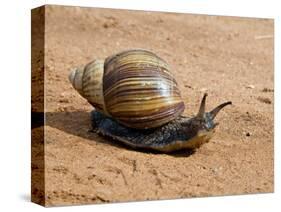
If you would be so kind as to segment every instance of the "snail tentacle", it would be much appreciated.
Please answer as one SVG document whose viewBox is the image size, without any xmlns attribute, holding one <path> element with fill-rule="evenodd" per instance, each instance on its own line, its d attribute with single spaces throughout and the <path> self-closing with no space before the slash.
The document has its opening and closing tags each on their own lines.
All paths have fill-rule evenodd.
<svg viewBox="0 0 281 212">
<path fill-rule="evenodd" d="M 203 118 L 205 111 L 206 102 L 206 98 L 208 95 L 209 94 L 205 93 L 201 101 L 200 108 L 199 106 L 199 111 L 197 115 L 197 117 L 199 117 Z"/>
<path fill-rule="evenodd" d="M 230 105 L 233 103 L 230 101 L 223 103 L 219 105 L 211 111 L 209 112 L 211 116 L 211 118 L 213 121 L 216 116 L 220 111 L 222 109 L 226 106 L 229 105 Z"/>
</svg>

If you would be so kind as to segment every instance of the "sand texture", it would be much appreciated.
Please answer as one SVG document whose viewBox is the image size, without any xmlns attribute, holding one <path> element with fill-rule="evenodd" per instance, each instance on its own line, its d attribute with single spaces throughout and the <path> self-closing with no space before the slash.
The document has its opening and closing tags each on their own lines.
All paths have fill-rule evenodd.
<svg viewBox="0 0 281 212">
<path fill-rule="evenodd" d="M 273 64 L 274 44 L 274 20 L 263 19 L 152 12 L 83 8 L 77 7 L 46 6 L 45 48 L 45 110 L 46 114 L 45 135 L 45 184 L 46 206 L 94 203 L 133 201 L 195 197 L 274 192 L 273 151 L 274 68 Z M 153 51 L 168 62 L 179 85 L 186 107 L 184 115 L 191 116 L 197 113 L 200 101 L 204 93 L 208 92 L 207 107 L 208 111 L 224 101 L 232 101 L 233 105 L 222 111 L 216 119 L 220 124 L 217 128 L 215 138 L 194 152 L 186 150 L 168 154 L 135 150 L 90 132 L 90 111 L 94 108 L 73 89 L 68 80 L 69 70 L 77 66 L 83 65 L 94 59 L 106 57 L 117 52 L 132 48 L 144 48 Z"/>
</svg>

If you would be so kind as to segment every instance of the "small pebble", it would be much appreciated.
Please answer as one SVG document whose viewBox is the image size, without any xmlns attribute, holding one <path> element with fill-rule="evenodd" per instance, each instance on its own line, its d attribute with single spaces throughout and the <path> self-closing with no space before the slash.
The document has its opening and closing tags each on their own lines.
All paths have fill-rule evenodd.
<svg viewBox="0 0 281 212">
<path fill-rule="evenodd" d="M 60 94 L 60 97 L 66 97 L 66 93 L 64 92 Z"/>
<path fill-rule="evenodd" d="M 51 71 L 55 70 L 54 69 L 54 67 L 50 65 L 47 65 L 47 68 Z"/>
<path fill-rule="evenodd" d="M 104 23 L 103 26 L 104 28 L 108 28 L 110 26 L 106 23 Z"/>
<path fill-rule="evenodd" d="M 59 107 L 58 106 L 57 111 L 62 112 L 70 112 L 75 110 L 76 109 L 72 106 L 67 106 L 69 107 Z"/>
<path fill-rule="evenodd" d="M 265 88 L 261 91 L 264 92 L 274 92 L 274 89 L 266 88 Z"/>
<path fill-rule="evenodd" d="M 272 102 L 269 98 L 265 97 L 258 97 L 257 99 L 261 102 L 268 104 L 271 104 Z"/>
<path fill-rule="evenodd" d="M 207 92 L 209 90 L 207 88 L 203 88 L 199 90 L 202 92 Z"/>
<path fill-rule="evenodd" d="M 187 84 L 184 84 L 184 87 L 189 88 L 193 89 L 191 88 L 193 87 Z"/>
<path fill-rule="evenodd" d="M 59 102 L 62 103 L 69 103 L 70 101 L 69 100 L 64 98 L 65 99 L 60 99 Z"/>
<path fill-rule="evenodd" d="M 246 88 L 250 89 L 254 89 L 256 87 L 254 85 L 250 84 L 245 86 L 247 87 Z"/>
<path fill-rule="evenodd" d="M 250 135 L 249 131 L 248 133 L 247 131 L 246 136 L 249 137 Z"/>
<path fill-rule="evenodd" d="M 223 168 L 221 166 L 219 167 L 211 168 L 211 171 L 216 174 L 221 171 L 222 171 Z"/>
</svg>

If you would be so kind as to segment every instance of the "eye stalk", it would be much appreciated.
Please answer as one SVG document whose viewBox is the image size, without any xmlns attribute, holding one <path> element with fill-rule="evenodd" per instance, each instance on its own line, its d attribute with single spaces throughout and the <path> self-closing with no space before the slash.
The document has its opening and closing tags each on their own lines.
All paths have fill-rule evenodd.
<svg viewBox="0 0 281 212">
<path fill-rule="evenodd" d="M 203 118 L 204 117 L 205 109 L 206 102 L 206 98 L 208 94 L 206 93 L 205 93 L 201 101 L 201 102 L 198 114 L 197 115 L 198 118 Z"/>
<path fill-rule="evenodd" d="M 215 123 L 214 120 L 216 116 L 225 106 L 230 105 L 233 103 L 230 101 L 223 103 L 219 105 L 209 112 L 205 112 L 206 102 L 206 98 L 208 94 L 206 93 L 205 93 L 201 101 L 198 114 L 196 115 L 196 119 L 199 120 L 201 120 L 203 125 L 204 125 L 204 128 L 208 130 L 210 129 L 214 129 L 218 124 L 219 123 Z"/>
<path fill-rule="evenodd" d="M 214 120 L 214 119 L 221 109 L 223 109 L 225 106 L 230 105 L 233 103 L 230 101 L 223 103 L 218 106 L 211 111 L 209 112 L 211 116 L 211 119 Z"/>
</svg>

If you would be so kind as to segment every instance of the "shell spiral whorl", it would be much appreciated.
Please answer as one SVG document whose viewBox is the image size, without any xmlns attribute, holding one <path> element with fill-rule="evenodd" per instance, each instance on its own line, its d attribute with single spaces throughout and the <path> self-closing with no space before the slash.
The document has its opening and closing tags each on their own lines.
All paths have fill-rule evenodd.
<svg viewBox="0 0 281 212">
<path fill-rule="evenodd" d="M 104 65 L 104 61 L 102 60 L 94 60 L 85 66 L 81 68 L 77 68 L 71 71 L 69 78 L 70 81 L 73 86 L 79 93 L 82 96 L 99 111 L 104 113 L 105 115 L 110 116 L 107 111 L 105 105 L 103 91 L 103 75 L 104 71 L 103 69 Z"/>
<path fill-rule="evenodd" d="M 86 65 L 84 68 L 78 68 L 70 73 L 69 78 L 74 88 L 85 98 L 99 111 L 125 125 L 129 127 L 142 129 L 153 128 L 163 125 L 174 119 L 184 111 L 184 105 L 176 82 L 169 70 L 168 64 L 162 59 L 150 51 L 139 49 L 125 51 L 111 56 L 104 60 L 95 60 Z"/>
</svg>

